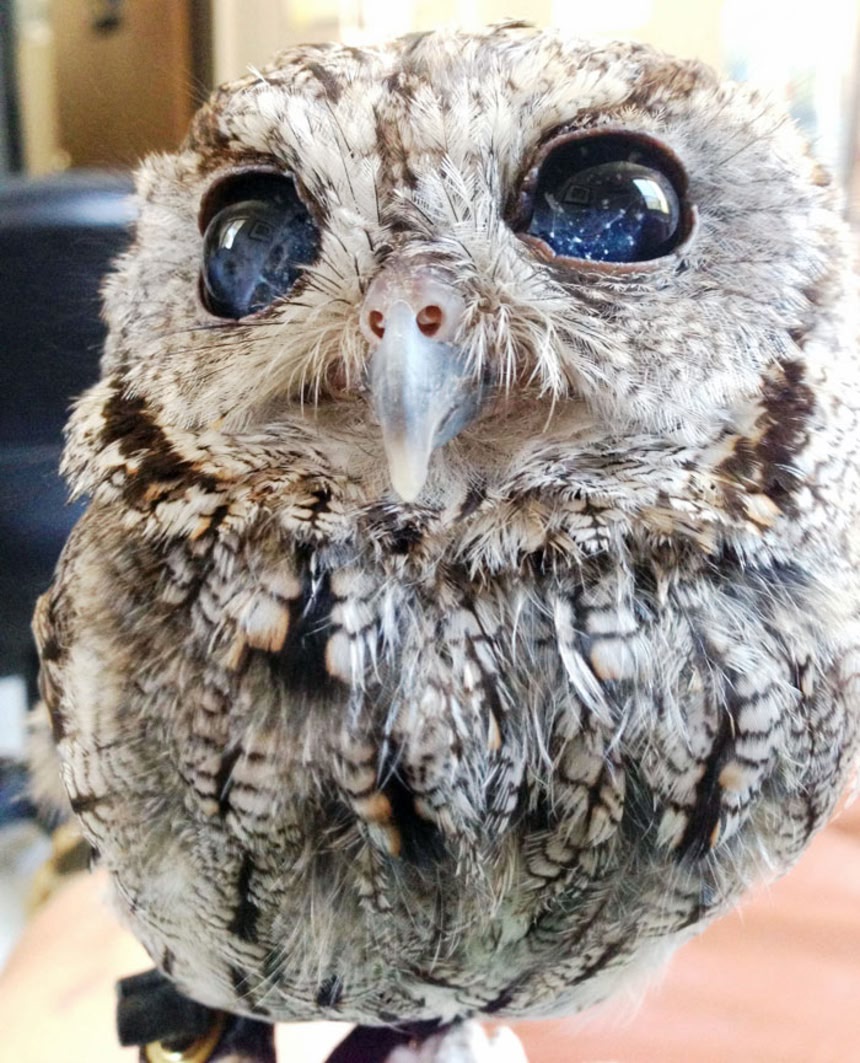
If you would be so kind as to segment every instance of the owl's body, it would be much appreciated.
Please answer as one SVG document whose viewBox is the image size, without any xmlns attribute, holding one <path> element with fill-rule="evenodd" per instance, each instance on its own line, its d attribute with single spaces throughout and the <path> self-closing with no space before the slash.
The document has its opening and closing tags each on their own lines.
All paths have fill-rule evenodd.
<svg viewBox="0 0 860 1063">
<path fill-rule="evenodd" d="M 375 1023 L 487 1013 L 521 1015 L 577 1010 L 607 995 L 734 902 L 749 882 L 789 866 L 825 819 L 850 775 L 860 716 L 858 367 L 847 255 L 831 189 L 791 132 L 755 95 L 637 45 L 594 48 L 512 26 L 477 35 L 427 35 L 376 49 L 303 48 L 213 97 L 181 153 L 144 164 L 138 239 L 107 286 L 108 341 L 102 381 L 80 401 L 71 426 L 65 468 L 76 491 L 92 496 L 36 617 L 46 702 L 71 804 L 113 878 L 121 907 L 156 963 L 189 994 L 211 1005 L 275 1020 L 326 1016 Z M 639 262 L 557 256 L 518 220 L 551 140 L 620 137 L 662 145 L 683 204 L 677 246 Z M 455 292 L 460 379 L 473 382 L 479 414 L 434 449 L 427 468 L 402 480 L 367 391 L 372 358 L 382 359 L 384 328 L 368 336 L 385 285 Z M 319 251 L 296 285 L 250 315 L 213 314 L 199 297 L 202 232 L 226 186 L 249 170 L 292 176 L 321 235 Z"/>
</svg>

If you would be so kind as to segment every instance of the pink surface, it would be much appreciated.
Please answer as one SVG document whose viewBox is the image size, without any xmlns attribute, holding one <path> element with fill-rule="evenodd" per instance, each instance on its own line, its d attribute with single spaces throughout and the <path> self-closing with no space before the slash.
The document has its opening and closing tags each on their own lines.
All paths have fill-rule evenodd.
<svg viewBox="0 0 860 1063">
<path fill-rule="evenodd" d="M 616 1006 L 608 1005 L 588 1018 L 517 1024 L 516 1029 L 534 1063 L 735 1063 L 856 1063 L 860 1058 L 860 800 L 819 835 L 795 869 L 777 883 L 750 896 L 737 912 L 719 921 L 675 956 L 663 981 L 648 993 L 633 1020 L 626 1022 Z"/>
</svg>

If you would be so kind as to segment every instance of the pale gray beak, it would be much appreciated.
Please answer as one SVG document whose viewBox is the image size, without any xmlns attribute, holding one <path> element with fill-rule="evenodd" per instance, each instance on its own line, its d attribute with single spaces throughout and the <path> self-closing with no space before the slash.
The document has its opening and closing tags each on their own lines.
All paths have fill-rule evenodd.
<svg viewBox="0 0 860 1063">
<path fill-rule="evenodd" d="M 370 288 L 362 312 L 362 329 L 375 349 L 372 354 L 369 377 L 372 404 L 380 423 L 392 487 L 404 502 L 415 501 L 426 482 L 432 452 L 453 438 L 475 419 L 481 404 L 481 388 L 467 368 L 461 349 L 447 340 L 455 335 L 462 319 L 464 304 L 458 294 L 425 267 L 394 274 L 384 271 Z"/>
</svg>

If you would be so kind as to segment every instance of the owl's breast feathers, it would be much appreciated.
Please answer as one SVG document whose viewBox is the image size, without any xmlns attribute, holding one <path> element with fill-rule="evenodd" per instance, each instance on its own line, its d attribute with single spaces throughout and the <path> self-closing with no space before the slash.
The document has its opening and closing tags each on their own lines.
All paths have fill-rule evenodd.
<svg viewBox="0 0 860 1063">
<path fill-rule="evenodd" d="M 112 382 L 91 392 L 88 432 L 100 440 L 93 504 L 73 535 L 56 583 L 36 614 L 44 694 L 73 807 L 110 870 L 140 936 L 160 965 L 201 1000 L 275 1018 L 328 1015 L 369 1020 L 584 1006 L 610 992 L 623 971 L 725 906 L 762 867 L 789 864 L 830 811 L 855 743 L 860 672 L 854 579 L 831 545 L 847 533 L 828 509 L 828 478 L 811 439 L 822 410 L 799 365 L 773 369 L 746 419 L 696 455 L 671 448 L 639 457 L 565 451 L 556 441 L 496 483 L 473 484 L 435 508 L 362 498 L 361 484 L 327 466 L 325 451 L 305 435 L 225 447 L 216 429 L 201 435 L 162 427 L 155 412 Z"/>
</svg>

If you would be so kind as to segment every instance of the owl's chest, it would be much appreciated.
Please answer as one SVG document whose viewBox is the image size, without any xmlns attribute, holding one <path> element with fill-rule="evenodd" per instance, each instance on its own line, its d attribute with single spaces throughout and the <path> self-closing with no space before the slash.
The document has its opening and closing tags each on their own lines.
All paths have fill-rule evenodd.
<svg viewBox="0 0 860 1063">
<path fill-rule="evenodd" d="M 702 570 L 661 589 L 648 566 L 633 568 L 603 559 L 584 569 L 541 573 L 532 568 L 478 584 L 448 567 L 411 579 L 369 560 L 328 565 L 323 555 L 301 550 L 291 555 L 264 550 L 245 556 L 242 568 L 217 557 L 181 612 L 182 631 L 165 632 L 171 650 L 158 656 L 146 713 L 172 750 L 199 810 L 226 823 L 248 845 L 300 836 L 310 822 L 362 837 L 392 856 L 468 846 L 480 838 L 500 837 L 527 812 L 546 828 L 558 823 L 590 847 L 616 841 L 634 801 L 647 805 L 658 836 L 667 849 L 705 851 L 737 830 L 768 779 L 793 771 L 790 721 L 803 707 L 797 669 L 813 655 L 816 626 L 781 589 L 716 579 Z"/>
<path fill-rule="evenodd" d="M 163 939 L 197 969 L 260 972 L 297 926 L 304 929 L 288 971 L 270 974 L 274 985 L 325 949 L 330 962 L 364 972 L 369 946 L 385 958 L 399 993 L 407 971 L 417 1000 L 442 976 L 455 981 L 480 975 L 486 1000 L 504 999 L 507 970 L 532 971 L 538 951 L 567 956 L 564 980 L 577 985 L 604 955 L 620 964 L 644 934 L 678 932 L 728 901 L 752 872 L 750 861 L 763 849 L 780 867 L 791 860 L 830 806 L 856 717 L 822 640 L 827 617 L 816 615 L 795 576 L 728 579 L 703 568 L 661 585 L 656 566 L 615 564 L 608 558 L 586 569 L 546 573 L 533 568 L 478 583 L 441 566 L 431 578 L 393 578 L 390 566 L 358 558 L 329 565 L 324 555 L 244 546 L 211 554 L 204 565 L 167 557 L 158 584 L 161 600 L 147 611 L 130 612 L 114 586 L 97 640 L 116 666 L 101 685 L 95 725 L 71 735 L 66 754 L 83 821 L 132 909 L 143 913 L 154 951 Z M 515 1007 L 527 1009 L 535 991 L 526 978 Z M 665 882 L 677 883 L 677 895 L 667 904 Z M 475 897 L 491 899 L 476 912 Z"/>
</svg>

